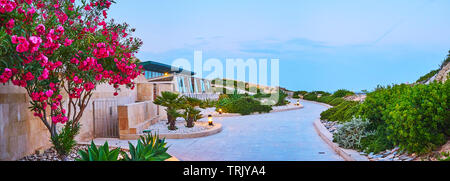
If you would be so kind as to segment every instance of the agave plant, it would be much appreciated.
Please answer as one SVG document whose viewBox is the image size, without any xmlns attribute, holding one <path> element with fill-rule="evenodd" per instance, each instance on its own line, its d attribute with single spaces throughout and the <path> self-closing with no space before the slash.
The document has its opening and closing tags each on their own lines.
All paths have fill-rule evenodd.
<svg viewBox="0 0 450 181">
<path fill-rule="evenodd" d="M 121 149 L 117 148 L 109 151 L 109 147 L 108 142 L 107 143 L 106 141 L 104 145 L 97 148 L 93 141 L 92 141 L 90 146 L 88 148 L 87 152 L 81 150 L 77 153 L 81 156 L 81 159 L 75 159 L 78 161 L 118 161 L 118 157 Z"/>
<path fill-rule="evenodd" d="M 168 150 L 168 147 L 166 147 L 167 143 L 165 143 L 165 139 L 161 139 L 155 134 L 154 136 L 150 134 L 146 135 L 148 136 L 143 137 L 142 135 L 140 139 L 139 139 L 136 147 L 132 144 L 129 141 L 129 148 L 130 154 L 122 153 L 123 158 L 124 156 L 124 161 L 163 161 L 171 157 L 166 151 Z"/>
</svg>

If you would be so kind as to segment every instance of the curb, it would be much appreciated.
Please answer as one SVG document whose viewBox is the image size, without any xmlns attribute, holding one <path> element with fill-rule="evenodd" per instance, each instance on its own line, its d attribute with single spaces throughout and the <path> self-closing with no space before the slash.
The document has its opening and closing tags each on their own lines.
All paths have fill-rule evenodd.
<svg viewBox="0 0 450 181">
<path fill-rule="evenodd" d="M 319 104 L 328 108 L 332 108 L 333 106 L 323 103 L 319 102 L 312 101 L 301 99 L 302 101 L 312 103 Z"/>
<path fill-rule="evenodd" d="M 370 161 L 365 157 L 361 155 L 356 151 L 354 150 L 344 149 L 340 147 L 335 143 L 331 140 L 333 140 L 333 136 L 325 127 L 321 122 L 319 118 L 318 120 L 317 120 L 313 123 L 316 131 L 323 140 L 340 156 L 346 161 Z"/>
</svg>

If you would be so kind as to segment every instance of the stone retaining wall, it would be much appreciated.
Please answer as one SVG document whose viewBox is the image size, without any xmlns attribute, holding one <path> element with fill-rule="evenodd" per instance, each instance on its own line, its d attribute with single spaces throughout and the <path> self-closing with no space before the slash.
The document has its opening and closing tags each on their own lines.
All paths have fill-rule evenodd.
<svg viewBox="0 0 450 181">
<path fill-rule="evenodd" d="M 24 88 L 15 86 L 10 83 L 4 85 L 0 85 L 0 160 L 16 160 L 33 153 L 37 150 L 45 150 L 51 147 L 49 132 L 40 119 L 34 117 L 32 112 L 28 110 L 30 99 Z M 113 96 L 115 91 L 113 87 L 109 85 L 104 84 L 98 86 L 80 121 L 82 125 L 80 133 L 76 138 L 77 141 L 89 141 L 93 139 L 93 109 L 92 102 L 98 99 L 116 99 L 119 105 L 124 104 L 128 104 L 136 101 L 137 97 L 137 91 L 128 89 L 122 86 L 118 96 Z M 66 104 L 68 99 L 68 95 L 63 94 L 63 100 Z"/>
<path fill-rule="evenodd" d="M 119 128 L 121 137 L 127 134 L 136 134 L 141 132 L 147 128 L 151 125 L 157 123 L 159 116 L 157 113 L 157 106 L 151 101 L 145 101 L 147 102 L 134 103 L 121 106 L 118 106 L 118 114 Z"/>
</svg>

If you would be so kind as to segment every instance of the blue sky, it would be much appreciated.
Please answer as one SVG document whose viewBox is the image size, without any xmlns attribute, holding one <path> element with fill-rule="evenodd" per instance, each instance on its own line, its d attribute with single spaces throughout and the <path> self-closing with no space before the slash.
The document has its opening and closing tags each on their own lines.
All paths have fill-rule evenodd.
<svg viewBox="0 0 450 181">
<path fill-rule="evenodd" d="M 137 28 L 136 35 L 145 42 L 138 56 L 142 61 L 151 60 L 169 64 L 177 58 L 185 58 L 193 61 L 194 50 L 203 51 L 203 59 L 216 58 L 223 60 L 227 58 L 268 58 L 280 59 L 280 86 L 295 90 L 319 90 L 334 91 L 341 88 L 349 89 L 354 91 L 371 90 L 377 86 L 398 83 L 413 82 L 439 65 L 445 58 L 450 48 L 450 10 L 450 0 L 367 0 L 363 1 L 329 0 L 285 0 L 281 1 L 271 0 L 164 0 L 117 0 L 117 4 L 112 6 L 110 16 L 120 22 L 126 22 Z"/>
</svg>

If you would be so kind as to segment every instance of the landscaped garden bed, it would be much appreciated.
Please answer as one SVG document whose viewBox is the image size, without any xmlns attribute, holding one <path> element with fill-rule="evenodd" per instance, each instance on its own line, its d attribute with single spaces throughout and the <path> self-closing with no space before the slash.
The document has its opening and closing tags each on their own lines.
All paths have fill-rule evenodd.
<svg viewBox="0 0 450 181">
<path fill-rule="evenodd" d="M 75 146 L 71 151 L 69 155 L 67 156 L 65 160 L 62 160 L 57 153 L 57 151 L 53 148 L 48 149 L 44 151 L 41 153 L 37 153 L 30 155 L 18 160 L 19 161 L 76 161 L 76 159 L 81 159 L 81 156 L 77 152 L 81 150 L 85 151 L 88 149 L 88 145 L 80 145 L 82 144 Z M 129 153 L 129 149 L 121 149 L 121 151 L 128 153 Z M 115 149 L 118 147 L 115 147 L 111 146 L 110 149 Z"/>
<path fill-rule="evenodd" d="M 338 90 L 333 94 L 321 91 L 310 92 L 298 91 L 295 96 L 302 97 L 307 100 L 324 103 L 333 106 L 321 114 L 321 123 L 332 135 L 333 142 L 343 149 L 357 150 L 371 161 L 397 161 L 430 160 L 448 160 L 450 153 L 446 147 L 450 133 L 449 100 L 450 82 L 441 82 L 435 81 L 424 85 L 419 82 L 414 84 L 402 84 L 383 87 L 379 85 L 374 91 L 358 96 L 347 90 Z M 450 53 L 449 55 L 442 67 L 450 61 Z"/>
<path fill-rule="evenodd" d="M 212 129 L 215 127 L 209 125 L 208 122 L 199 121 L 195 123 L 194 127 L 190 128 L 186 127 L 186 122 L 183 120 L 177 120 L 175 126 L 176 124 L 177 129 L 175 130 L 169 130 L 168 128 L 167 121 L 160 121 L 155 124 L 150 126 L 148 129 L 149 130 L 156 133 L 163 134 L 187 134 L 194 133 L 203 132 L 210 129 Z"/>
</svg>

